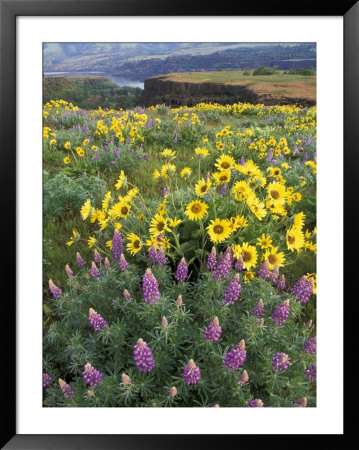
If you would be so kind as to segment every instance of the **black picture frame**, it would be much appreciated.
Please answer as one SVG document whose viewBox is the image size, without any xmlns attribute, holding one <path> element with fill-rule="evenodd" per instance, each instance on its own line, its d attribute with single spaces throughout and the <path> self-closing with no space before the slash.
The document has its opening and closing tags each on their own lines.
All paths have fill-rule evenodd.
<svg viewBox="0 0 359 450">
<path fill-rule="evenodd" d="M 346 212 L 343 234 L 348 237 L 344 244 L 344 257 L 356 244 L 349 238 L 356 235 L 354 214 L 357 206 L 354 180 L 358 169 L 359 113 L 359 2 L 351 0 L 332 3 L 321 1 L 314 2 L 306 0 L 299 2 L 273 1 L 240 1 L 235 5 L 227 0 L 223 0 L 220 4 L 208 2 L 204 5 L 184 0 L 175 5 L 171 1 L 157 0 L 0 0 L 0 144 L 0 161 L 1 175 L 0 179 L 4 216 L 2 222 L 3 233 L 2 248 L 2 293 L 1 309 L 2 319 L 1 334 L 2 338 L 1 403 L 3 414 L 1 425 L 1 448 L 10 449 L 83 449 L 141 449 L 194 448 L 203 444 L 210 448 L 215 447 L 263 444 L 263 440 L 276 440 L 275 447 L 288 446 L 288 436 L 282 441 L 275 435 L 186 435 L 184 423 L 178 428 L 185 434 L 171 435 L 164 434 L 153 435 L 17 435 L 16 430 L 16 313 L 16 254 L 14 250 L 16 239 L 16 28 L 16 18 L 20 16 L 342 16 L 344 20 L 344 205 Z M 355 327 L 356 314 L 355 307 L 356 297 L 354 293 L 345 306 L 346 335 L 344 355 L 348 360 L 356 358 L 349 346 L 354 340 L 352 334 Z M 344 435 L 325 435 L 334 443 L 348 436 L 353 429 L 354 416 L 347 415 Z M 348 363 L 345 381 L 349 386 L 346 392 L 347 404 L 357 402 L 355 389 L 350 388 L 348 377 L 353 373 Z M 348 295 L 350 282 L 355 279 L 355 263 L 344 272 L 344 285 Z M 294 438 L 299 445 L 323 436 L 298 434 Z"/>
</svg>

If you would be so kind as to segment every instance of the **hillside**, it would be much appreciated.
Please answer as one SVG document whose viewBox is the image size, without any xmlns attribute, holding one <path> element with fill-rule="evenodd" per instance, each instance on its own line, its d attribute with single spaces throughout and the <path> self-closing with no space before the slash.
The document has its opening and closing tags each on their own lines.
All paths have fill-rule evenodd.
<svg viewBox="0 0 359 450">
<path fill-rule="evenodd" d="M 107 77 L 43 77 L 43 102 L 46 103 L 52 99 L 63 99 L 79 106 L 84 109 L 96 109 L 100 106 L 105 108 L 124 109 L 134 107 L 138 102 L 139 97 L 143 89 L 128 87 L 121 87 L 112 82 Z"/>
<path fill-rule="evenodd" d="M 266 105 L 283 104 L 300 104 L 304 106 L 312 106 L 316 104 L 316 76 L 291 75 L 280 72 L 273 75 L 259 76 L 247 75 L 242 71 L 218 71 L 216 72 L 203 72 L 175 73 L 152 77 L 145 80 L 144 90 L 139 100 L 139 104 L 145 106 L 160 104 L 165 104 L 169 106 L 191 106 L 203 102 L 209 102 L 223 104 L 232 104 L 238 102 L 249 102 L 255 104 L 262 103 Z"/>
</svg>

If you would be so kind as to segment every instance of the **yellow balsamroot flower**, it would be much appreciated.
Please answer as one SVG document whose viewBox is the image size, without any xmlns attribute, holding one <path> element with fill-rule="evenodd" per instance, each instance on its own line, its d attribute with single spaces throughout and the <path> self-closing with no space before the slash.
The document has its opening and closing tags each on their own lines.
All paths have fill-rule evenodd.
<svg viewBox="0 0 359 450">
<path fill-rule="evenodd" d="M 71 146 L 71 145 L 70 141 L 66 141 L 68 142 L 65 142 L 64 147 L 67 151 Z"/>
<path fill-rule="evenodd" d="M 128 197 L 133 200 L 133 198 L 135 198 L 139 191 L 140 190 L 136 187 L 135 187 L 131 189 L 130 189 L 127 194 Z"/>
<path fill-rule="evenodd" d="M 142 247 L 142 244 L 140 239 L 137 235 L 133 233 L 130 233 L 126 236 L 129 241 L 130 241 L 126 246 L 131 255 L 135 255 Z"/>
<path fill-rule="evenodd" d="M 111 197 L 111 191 L 108 191 L 105 196 L 103 200 L 102 201 L 102 209 L 103 211 L 107 211 L 109 203 L 109 201 Z"/>
<path fill-rule="evenodd" d="M 201 178 L 195 186 L 195 194 L 196 192 L 197 196 L 202 197 L 208 192 L 211 186 L 211 182 L 209 178 L 207 181 L 203 178 Z"/>
<path fill-rule="evenodd" d="M 127 218 L 130 212 L 131 206 L 127 203 L 123 201 L 121 203 L 120 201 L 117 205 L 116 211 L 118 212 L 118 216 L 121 218 Z"/>
<path fill-rule="evenodd" d="M 222 142 L 218 141 L 217 143 L 216 141 L 216 146 L 218 149 L 222 151 L 224 148 L 224 144 Z"/>
<path fill-rule="evenodd" d="M 170 149 L 167 148 L 165 149 L 161 152 L 161 155 L 165 157 L 169 157 L 171 159 L 175 159 L 176 157 L 175 158 L 176 151 L 174 151 Z"/>
<path fill-rule="evenodd" d="M 244 277 L 244 281 L 245 283 L 249 283 L 254 277 L 254 272 L 250 271 L 249 271 L 245 273 Z"/>
<path fill-rule="evenodd" d="M 198 147 L 194 149 L 195 153 L 195 154 L 203 158 L 207 157 L 210 153 L 209 152 L 206 148 L 202 148 Z"/>
<path fill-rule="evenodd" d="M 159 214 L 156 214 L 151 220 L 151 227 L 149 230 L 150 234 L 155 236 L 156 237 L 165 231 L 171 232 L 167 225 L 168 223 L 168 219 Z"/>
<path fill-rule="evenodd" d="M 66 156 L 63 161 L 64 161 L 65 164 L 69 164 L 70 162 L 70 157 L 68 156 Z"/>
<path fill-rule="evenodd" d="M 256 249 L 255 246 L 249 245 L 248 243 L 244 242 L 240 247 L 240 256 L 242 257 L 243 261 L 243 268 L 248 270 L 256 265 L 258 257 L 258 254 Z"/>
<path fill-rule="evenodd" d="M 300 193 L 294 193 L 292 197 L 295 202 L 300 202 L 302 198 L 302 194 Z"/>
<path fill-rule="evenodd" d="M 49 144 L 50 142 L 50 145 L 55 145 L 57 143 L 56 139 L 51 139 L 53 140 L 50 140 Z"/>
<path fill-rule="evenodd" d="M 88 217 L 91 211 L 91 200 L 89 199 L 87 199 L 83 206 L 81 208 L 80 213 L 83 220 L 86 220 Z"/>
<path fill-rule="evenodd" d="M 273 177 L 277 177 L 281 175 L 281 169 L 278 167 L 276 167 L 272 169 L 272 175 Z"/>
<path fill-rule="evenodd" d="M 294 218 L 293 227 L 297 228 L 302 229 L 304 225 L 306 216 L 305 215 L 303 212 L 299 212 L 301 213 L 296 214 Z"/>
<path fill-rule="evenodd" d="M 74 242 L 78 235 L 78 233 L 76 229 L 73 229 L 72 232 L 73 235 L 72 236 L 68 242 L 67 241 L 67 246 L 71 246 Z"/>
<path fill-rule="evenodd" d="M 177 219 L 175 216 L 175 219 L 168 218 L 168 222 L 170 227 L 173 228 L 174 228 L 179 225 L 179 224 L 183 222 L 182 221 L 181 219 Z"/>
<path fill-rule="evenodd" d="M 161 175 L 159 171 L 157 170 L 159 169 L 155 169 L 153 173 L 153 177 L 156 179 L 160 178 Z"/>
<path fill-rule="evenodd" d="M 252 190 L 247 182 L 242 180 L 243 181 L 238 181 L 234 184 L 232 188 L 232 192 L 234 195 L 237 201 L 241 201 L 246 199 L 252 194 Z"/>
<path fill-rule="evenodd" d="M 218 185 L 220 185 L 229 182 L 231 178 L 231 171 L 229 170 L 224 170 L 220 172 L 216 172 L 212 174 L 216 181 Z"/>
<path fill-rule="evenodd" d="M 100 219 L 99 217 L 98 221 L 100 225 L 101 225 L 99 229 L 100 231 L 104 230 L 107 226 L 108 221 L 109 223 L 110 217 L 106 217 L 108 218 Z"/>
<path fill-rule="evenodd" d="M 161 176 L 164 178 L 169 178 L 169 176 L 173 176 L 176 171 L 176 167 L 174 164 L 170 163 L 165 163 L 167 164 L 162 165 L 161 170 Z"/>
<path fill-rule="evenodd" d="M 95 145 L 92 145 L 91 148 L 93 151 L 97 151 L 98 149 L 99 148 Z"/>
<path fill-rule="evenodd" d="M 77 154 L 81 157 L 85 155 L 85 151 L 81 148 L 83 147 L 77 147 L 76 150 Z"/>
<path fill-rule="evenodd" d="M 212 220 L 211 219 L 210 224 L 207 228 L 208 230 L 208 234 L 210 238 L 213 243 L 217 243 L 221 242 L 225 240 L 230 236 L 231 232 L 231 228 L 227 220 L 222 220 L 218 218 L 214 219 L 216 220 Z"/>
<path fill-rule="evenodd" d="M 304 163 L 306 164 L 304 165 L 311 167 L 314 175 L 315 173 L 316 175 L 317 170 L 317 166 L 315 162 L 313 161 L 308 161 Z"/>
<path fill-rule="evenodd" d="M 90 248 L 94 247 L 93 246 L 96 242 L 96 238 L 94 237 L 89 237 L 88 242 L 88 247 Z"/>
<path fill-rule="evenodd" d="M 261 234 L 263 235 L 259 238 L 257 238 L 258 243 L 256 244 L 259 245 L 260 245 L 262 249 L 272 248 L 272 240 L 270 236 L 270 235 Z"/>
<path fill-rule="evenodd" d="M 85 139 L 82 144 L 84 145 L 82 146 L 85 146 L 89 144 L 90 140 L 89 139 Z"/>
<path fill-rule="evenodd" d="M 285 257 L 283 252 L 278 252 L 278 247 L 272 247 L 266 251 L 263 258 L 269 262 L 269 269 L 272 270 L 276 265 L 279 267 L 284 267 Z"/>
<path fill-rule="evenodd" d="M 116 190 L 119 190 L 122 186 L 125 180 L 125 175 L 123 170 L 121 170 L 120 175 L 115 186 Z"/>
<path fill-rule="evenodd" d="M 297 251 L 304 247 L 305 240 L 304 239 L 304 235 L 301 229 L 297 228 L 294 226 L 287 230 L 286 241 L 288 249 L 292 251 L 296 250 Z"/>
<path fill-rule="evenodd" d="M 192 221 L 200 220 L 207 214 L 208 206 L 207 204 L 198 200 L 194 201 L 193 201 L 187 205 L 185 212 L 185 213 L 189 218 Z"/>
<path fill-rule="evenodd" d="M 248 226 L 248 221 L 246 217 L 245 219 L 245 216 L 241 215 L 243 216 L 237 216 L 234 218 L 232 217 L 231 219 L 233 230 L 234 231 L 238 229 L 239 228 L 243 228 Z"/>
<path fill-rule="evenodd" d="M 281 168 L 282 167 L 286 170 L 287 170 L 291 167 L 285 162 L 281 164 Z"/>
<path fill-rule="evenodd" d="M 184 167 L 180 173 L 180 176 L 185 179 L 186 179 L 191 175 L 192 171 L 192 169 L 188 167 Z"/>
<path fill-rule="evenodd" d="M 246 200 L 248 206 L 252 213 L 261 221 L 263 217 L 265 217 L 267 213 L 264 203 L 259 200 L 255 195 L 250 195 Z"/>
<path fill-rule="evenodd" d="M 280 183 L 276 182 L 271 182 L 267 187 L 267 200 L 269 201 L 275 206 L 282 204 L 282 205 L 285 203 L 287 195 L 288 195 L 284 186 Z"/>
<path fill-rule="evenodd" d="M 225 154 L 220 157 L 216 159 L 215 168 L 216 166 L 218 170 L 230 170 L 235 166 L 235 162 L 234 158 L 228 155 Z"/>
</svg>

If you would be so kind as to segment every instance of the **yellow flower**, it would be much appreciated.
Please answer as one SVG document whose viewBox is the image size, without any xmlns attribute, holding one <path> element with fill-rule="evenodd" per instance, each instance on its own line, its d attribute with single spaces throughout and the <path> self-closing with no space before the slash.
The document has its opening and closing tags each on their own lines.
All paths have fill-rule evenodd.
<svg viewBox="0 0 359 450">
<path fill-rule="evenodd" d="M 76 238 L 78 235 L 77 231 L 78 230 L 74 229 L 72 231 L 73 234 L 69 241 L 67 242 L 67 246 L 71 246 L 74 242 Z"/>
<path fill-rule="evenodd" d="M 207 227 L 210 238 L 213 243 L 217 243 L 223 241 L 229 237 L 231 233 L 231 229 L 229 224 L 227 220 L 222 220 L 218 218 L 210 221 L 210 225 Z"/>
<path fill-rule="evenodd" d="M 271 203 L 272 204 L 276 206 L 280 204 L 284 204 L 286 200 L 287 195 L 288 195 L 284 186 L 280 183 L 276 182 L 271 182 L 267 187 L 267 198 Z"/>
<path fill-rule="evenodd" d="M 175 218 L 175 219 L 168 218 L 169 224 L 169 225 L 171 228 L 175 228 L 177 226 L 181 223 L 182 223 L 182 220 L 180 219 Z"/>
<path fill-rule="evenodd" d="M 110 240 L 106 242 L 106 247 L 108 247 L 111 251 L 112 249 L 112 240 Z"/>
<path fill-rule="evenodd" d="M 92 237 L 89 237 L 88 242 L 88 247 L 90 248 L 94 247 L 93 246 L 96 242 L 96 238 Z"/>
<path fill-rule="evenodd" d="M 301 213 L 296 214 L 294 218 L 294 222 L 293 226 L 296 228 L 302 229 L 302 228 L 304 225 L 306 216 L 305 215 L 303 212 L 299 212 Z"/>
<path fill-rule="evenodd" d="M 50 145 L 55 145 L 57 141 L 55 140 L 57 139 L 53 139 L 51 140 L 50 141 Z"/>
<path fill-rule="evenodd" d="M 184 167 L 180 173 L 180 176 L 186 179 L 191 175 L 192 171 L 192 169 L 188 167 Z"/>
<path fill-rule="evenodd" d="M 232 190 L 233 193 L 237 201 L 241 201 L 247 198 L 252 192 L 252 190 L 247 182 L 242 180 L 243 181 L 238 181 L 233 185 Z"/>
<path fill-rule="evenodd" d="M 64 147 L 67 151 L 71 146 L 71 144 L 68 140 L 66 143 L 65 141 Z"/>
<path fill-rule="evenodd" d="M 195 151 L 195 154 L 203 158 L 207 157 L 209 155 L 209 151 L 205 148 L 196 147 L 194 151 Z"/>
<path fill-rule="evenodd" d="M 93 151 L 97 151 L 98 149 L 99 148 L 95 145 L 92 145 L 91 148 Z"/>
<path fill-rule="evenodd" d="M 242 257 L 243 261 L 243 268 L 247 270 L 256 265 L 258 257 L 257 251 L 255 247 L 256 246 L 249 245 L 249 244 L 245 242 L 241 245 L 240 250 L 240 256 Z"/>
<path fill-rule="evenodd" d="M 195 186 L 195 191 L 197 195 L 197 196 L 202 197 L 208 192 L 211 186 L 211 182 L 209 178 L 207 181 L 203 178 L 201 178 Z"/>
<path fill-rule="evenodd" d="M 315 173 L 316 175 L 317 170 L 317 166 L 315 162 L 313 161 L 308 161 L 304 163 L 306 164 L 304 165 L 311 167 L 314 175 Z"/>
<path fill-rule="evenodd" d="M 254 277 L 254 272 L 250 271 L 249 271 L 245 273 L 244 277 L 244 281 L 245 283 L 249 283 Z"/>
<path fill-rule="evenodd" d="M 287 232 L 286 241 L 288 249 L 292 251 L 296 250 L 299 251 L 304 245 L 304 235 L 301 229 L 297 228 L 294 226 L 287 230 Z"/>
<path fill-rule="evenodd" d="M 123 201 L 122 201 L 117 204 L 117 206 L 116 211 L 118 212 L 118 216 L 121 218 L 127 218 L 130 212 L 131 206 L 127 203 Z"/>
<path fill-rule="evenodd" d="M 214 164 L 217 168 L 219 170 L 230 170 L 234 167 L 235 163 L 235 161 L 233 157 L 224 154 L 219 158 L 216 159 L 216 163 Z"/>
<path fill-rule="evenodd" d="M 103 211 L 107 211 L 110 198 L 111 198 L 111 191 L 108 191 L 104 198 L 102 202 L 102 209 Z"/>
<path fill-rule="evenodd" d="M 167 178 L 172 175 L 176 172 L 176 167 L 174 164 L 170 163 L 165 163 L 167 164 L 162 165 L 161 170 L 161 175 L 163 178 Z"/>
<path fill-rule="evenodd" d="M 231 175 L 231 171 L 229 170 L 224 170 L 222 171 L 213 173 L 213 176 L 217 182 L 218 185 L 226 183 L 230 181 Z"/>
<path fill-rule="evenodd" d="M 159 169 L 155 169 L 153 173 L 153 177 L 156 179 L 160 178 L 161 175 L 159 171 L 157 170 Z"/>
<path fill-rule="evenodd" d="M 125 175 L 123 170 L 121 170 L 120 175 L 115 186 L 116 190 L 119 190 L 122 186 L 124 182 L 125 178 Z"/>
<path fill-rule="evenodd" d="M 164 152 L 161 152 L 161 155 L 165 157 L 169 157 L 170 159 L 174 159 L 175 157 L 175 155 L 176 151 L 171 151 L 173 150 L 167 148 L 162 151 Z"/>
<path fill-rule="evenodd" d="M 133 233 L 130 233 L 126 235 L 126 238 L 131 241 L 127 244 L 127 250 L 132 254 L 130 255 L 134 255 L 142 248 L 142 244 L 140 239 L 137 235 Z"/>
<path fill-rule="evenodd" d="M 258 244 L 256 245 L 260 245 L 262 249 L 266 249 L 272 247 L 272 240 L 270 236 L 271 235 L 268 235 L 262 234 L 261 238 L 257 238 Z"/>
<path fill-rule="evenodd" d="M 189 219 L 193 221 L 200 220 L 207 214 L 208 206 L 206 203 L 199 201 L 192 201 L 192 202 L 188 204 L 186 208 L 185 213 L 189 218 Z"/>
<path fill-rule="evenodd" d="M 64 161 L 65 164 L 69 164 L 70 162 L 70 157 L 68 156 L 66 156 L 63 161 Z"/>
<path fill-rule="evenodd" d="M 285 257 L 283 252 L 278 252 L 278 247 L 272 247 L 266 251 L 263 258 L 269 262 L 269 269 L 272 270 L 276 265 L 279 267 L 284 267 Z"/>
<path fill-rule="evenodd" d="M 83 146 L 85 146 L 89 144 L 90 140 L 89 139 L 85 139 L 83 142 Z"/>
<path fill-rule="evenodd" d="M 91 200 L 89 199 L 87 199 L 83 206 L 81 208 L 80 213 L 82 217 L 83 220 L 86 220 L 90 213 L 91 209 Z"/>
<path fill-rule="evenodd" d="M 85 151 L 81 148 L 83 147 L 77 147 L 76 150 L 77 154 L 82 157 L 83 156 L 85 155 Z"/>
<path fill-rule="evenodd" d="M 165 231 L 171 232 L 167 225 L 168 223 L 168 219 L 159 214 L 156 214 L 151 220 L 151 227 L 149 230 L 150 234 L 157 236 Z"/>
<path fill-rule="evenodd" d="M 246 201 L 248 206 L 253 214 L 260 220 L 262 220 L 262 218 L 266 216 L 267 212 L 265 208 L 264 203 L 259 200 L 255 195 L 252 195 L 248 197 Z"/>
</svg>

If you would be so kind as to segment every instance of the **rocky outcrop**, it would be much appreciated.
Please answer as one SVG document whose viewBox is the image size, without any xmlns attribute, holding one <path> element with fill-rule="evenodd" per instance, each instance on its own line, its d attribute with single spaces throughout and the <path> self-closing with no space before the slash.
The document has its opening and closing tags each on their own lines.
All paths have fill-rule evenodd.
<svg viewBox="0 0 359 450">
<path fill-rule="evenodd" d="M 167 76 L 157 76 L 146 79 L 144 83 L 144 90 L 139 99 L 139 105 L 147 107 L 153 105 L 164 104 L 171 107 L 186 106 L 193 106 L 202 102 L 223 104 L 231 104 L 241 102 L 270 105 L 281 104 L 299 104 L 306 107 L 315 105 L 316 102 L 312 99 L 298 96 L 292 96 L 284 93 L 279 95 L 277 92 L 269 93 L 256 92 L 255 87 L 249 83 L 244 85 L 213 82 L 200 82 L 202 83 L 175 81 L 167 79 Z"/>
</svg>

